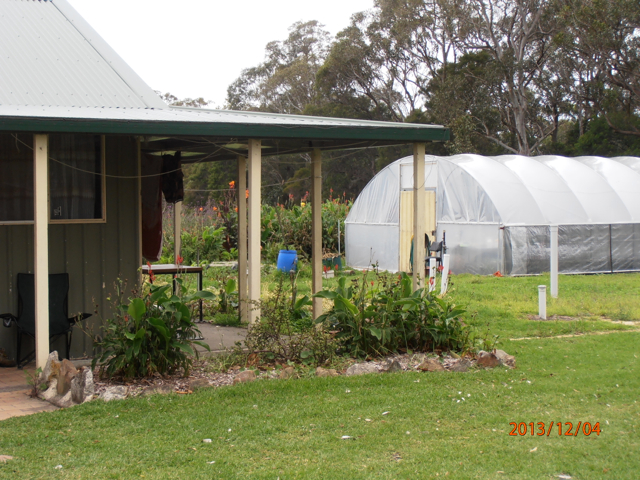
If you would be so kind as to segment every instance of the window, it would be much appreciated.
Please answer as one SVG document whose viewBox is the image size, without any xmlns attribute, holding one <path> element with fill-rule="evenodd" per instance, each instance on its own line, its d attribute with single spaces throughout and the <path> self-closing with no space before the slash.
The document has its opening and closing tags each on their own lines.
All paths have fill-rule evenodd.
<svg viewBox="0 0 640 480">
<path fill-rule="evenodd" d="M 49 191 L 50 219 L 53 222 L 104 220 L 104 187 L 102 143 L 101 136 L 68 134 L 70 135 L 49 135 L 49 176 L 50 180 Z"/>
<path fill-rule="evenodd" d="M 104 222 L 106 218 L 105 208 L 104 147 L 103 137 L 95 135 L 60 134 L 49 136 L 49 203 L 51 223 L 79 223 Z M 13 135 L 3 134 L 0 137 L 0 224 L 33 223 L 33 136 L 26 134 Z"/>
<path fill-rule="evenodd" d="M 1 134 L 0 139 L 0 222 L 4 223 L 27 222 L 31 223 L 33 219 L 34 208 L 33 197 L 33 155 L 32 151 L 33 135 L 17 135 Z"/>
</svg>

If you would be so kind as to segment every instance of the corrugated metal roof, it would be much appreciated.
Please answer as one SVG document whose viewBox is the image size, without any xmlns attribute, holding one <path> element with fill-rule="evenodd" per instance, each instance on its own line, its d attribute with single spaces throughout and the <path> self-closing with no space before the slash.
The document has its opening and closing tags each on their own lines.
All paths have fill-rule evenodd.
<svg viewBox="0 0 640 480">
<path fill-rule="evenodd" d="M 61 0 L 49 1 L 2 0 L 0 11 L 0 105 L 20 106 L 133 107 L 141 108 L 150 107 L 162 108 L 163 103 L 157 96 L 133 71 L 122 68 L 124 63 L 67 3 Z"/>
<path fill-rule="evenodd" d="M 240 137 L 321 138 L 342 138 L 411 141 L 442 141 L 448 139 L 448 130 L 441 126 L 332 118 L 202 109 L 170 108 L 161 109 L 34 106 L 0 106 L 0 130 L 11 131 L 31 131 L 113 133 L 144 135 L 207 135 Z"/>
<path fill-rule="evenodd" d="M 55 118 L 116 120 L 174 122 L 181 121 L 211 123 L 225 123 L 306 126 L 346 127 L 353 126 L 361 127 L 401 129 L 411 128 L 424 130 L 443 129 L 437 125 L 411 124 L 338 118 L 291 115 L 256 112 L 169 107 L 161 109 L 125 108 L 112 107 L 58 106 L 54 105 L 42 106 L 12 106 L 0 105 L 0 116 Z"/>
</svg>

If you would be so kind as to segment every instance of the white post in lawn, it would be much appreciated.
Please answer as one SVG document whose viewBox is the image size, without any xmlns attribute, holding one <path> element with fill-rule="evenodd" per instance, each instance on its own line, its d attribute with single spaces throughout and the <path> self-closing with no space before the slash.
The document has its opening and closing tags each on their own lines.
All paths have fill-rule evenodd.
<svg viewBox="0 0 640 480">
<path fill-rule="evenodd" d="M 543 320 L 547 320 L 546 305 L 546 285 L 540 285 L 538 286 L 539 294 L 539 318 Z"/>
<path fill-rule="evenodd" d="M 35 306 L 35 330 L 36 366 L 44 369 L 49 355 L 49 290 L 48 223 L 49 216 L 48 207 L 48 135 L 36 134 L 34 138 L 34 272 Z"/>
<path fill-rule="evenodd" d="M 422 284 L 424 272 L 424 263 L 426 252 L 426 247 L 424 237 L 426 230 L 426 217 L 425 194 L 424 184 L 425 176 L 425 143 L 414 143 L 413 148 L 413 184 L 414 230 L 413 235 L 414 239 L 413 246 L 413 291 L 417 290 Z"/>
<path fill-rule="evenodd" d="M 239 308 L 239 314 L 241 322 L 246 323 L 250 320 L 248 314 L 250 306 L 247 303 L 247 289 L 248 285 L 247 270 L 247 205 L 246 192 L 247 188 L 246 173 L 246 158 L 243 156 L 237 156 L 238 180 L 237 191 L 238 197 L 237 201 L 238 209 L 238 276 Z"/>
<path fill-rule="evenodd" d="M 436 266 L 437 262 L 435 258 L 430 258 L 429 261 L 429 279 L 428 290 L 429 292 L 433 292 L 435 290 L 436 286 L 436 274 L 437 268 Z"/>
<path fill-rule="evenodd" d="M 442 266 L 443 268 L 441 276 L 441 290 L 440 295 L 446 293 L 448 286 L 448 279 L 450 264 L 450 254 L 442 254 Z"/>
<path fill-rule="evenodd" d="M 248 213 L 249 217 L 248 250 L 249 276 L 248 282 L 249 320 L 251 324 L 255 323 L 260 316 L 260 312 L 257 303 L 260 299 L 261 281 L 260 277 L 261 273 L 261 255 L 260 251 L 261 229 L 260 219 L 261 215 L 261 140 L 250 139 L 248 147 L 249 179 L 249 198 Z"/>
<path fill-rule="evenodd" d="M 322 183 L 321 168 L 322 158 L 320 149 L 314 149 L 311 154 L 312 164 L 312 196 L 311 200 L 312 212 L 312 295 L 322 290 L 322 190 Z M 322 298 L 313 298 L 313 318 L 315 319 L 322 315 Z"/>
<path fill-rule="evenodd" d="M 552 298 L 558 298 L 558 258 L 559 254 L 558 225 L 551 225 L 550 228 L 550 293 Z"/>
<path fill-rule="evenodd" d="M 181 257 L 181 225 L 182 201 L 174 203 L 174 264 L 177 265 L 183 262 L 180 262 L 179 257 Z"/>
</svg>

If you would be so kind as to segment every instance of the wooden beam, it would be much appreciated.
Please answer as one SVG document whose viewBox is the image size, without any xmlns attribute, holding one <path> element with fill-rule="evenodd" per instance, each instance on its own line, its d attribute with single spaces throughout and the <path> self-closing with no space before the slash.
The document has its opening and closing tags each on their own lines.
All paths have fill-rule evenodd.
<svg viewBox="0 0 640 480">
<path fill-rule="evenodd" d="M 137 163 L 137 177 L 136 187 L 138 192 L 137 199 L 137 264 L 142 267 L 142 260 L 143 262 L 142 247 L 143 242 L 142 235 L 142 163 L 141 142 L 140 137 L 136 137 Z M 143 284 L 143 278 L 142 269 L 138 267 L 138 276 L 137 283 L 140 291 Z M 105 137 L 103 135 L 103 146 L 105 145 L 106 141 Z M 103 185 L 103 191 L 106 191 L 106 185 Z M 106 200 L 102 202 L 106 209 Z M 107 174 L 104 166 L 103 169 L 103 173 Z"/>
<path fill-rule="evenodd" d="M 174 264 L 183 263 L 179 261 L 179 257 L 181 257 L 181 224 L 182 202 L 176 202 L 174 205 Z"/>
<path fill-rule="evenodd" d="M 48 221 L 49 217 L 48 198 L 48 135 L 36 134 L 34 138 L 34 266 L 35 308 L 35 333 L 36 355 L 36 368 L 40 367 L 44 369 L 49 355 L 49 288 Z"/>
<path fill-rule="evenodd" d="M 238 274 L 239 310 L 240 320 L 244 323 L 249 321 L 249 306 L 247 303 L 247 289 L 248 285 L 247 270 L 247 203 L 246 194 L 247 186 L 246 169 L 247 159 L 243 156 L 238 156 L 237 160 L 238 176 L 237 190 L 238 196 L 237 202 L 238 208 Z"/>
<path fill-rule="evenodd" d="M 426 232 L 426 216 L 424 183 L 425 179 L 425 143 L 414 143 L 413 154 L 413 176 L 414 184 L 413 188 L 414 214 L 414 230 L 413 235 L 414 239 L 413 272 L 413 289 L 414 291 L 424 285 L 424 262 L 426 253 L 424 235 Z"/>
<path fill-rule="evenodd" d="M 248 290 L 248 298 L 250 305 L 249 320 L 252 324 L 256 322 L 260 315 L 258 304 L 260 298 L 261 282 L 260 284 L 261 266 L 260 244 L 261 236 L 261 226 L 260 222 L 261 212 L 261 140 L 250 139 L 249 142 L 248 153 L 249 183 L 248 188 L 249 192 L 248 213 L 248 261 L 249 267 Z"/>
<path fill-rule="evenodd" d="M 311 155 L 312 163 L 312 196 L 311 200 L 312 212 L 312 293 L 314 294 L 322 290 L 322 185 L 321 166 L 322 160 L 321 151 L 318 149 L 314 149 Z M 313 319 L 318 318 L 322 313 L 322 298 L 313 298 Z"/>
</svg>

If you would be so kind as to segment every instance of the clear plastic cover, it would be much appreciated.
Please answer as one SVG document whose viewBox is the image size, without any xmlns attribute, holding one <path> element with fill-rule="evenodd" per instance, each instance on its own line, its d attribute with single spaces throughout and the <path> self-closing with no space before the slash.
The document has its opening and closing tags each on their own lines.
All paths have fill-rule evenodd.
<svg viewBox="0 0 640 480">
<path fill-rule="evenodd" d="M 640 173 L 631 168 L 623 163 L 617 162 L 611 159 L 599 157 L 587 156 L 573 159 L 589 167 L 603 177 L 612 188 L 623 203 L 631 216 L 631 221 L 640 222 Z"/>
<path fill-rule="evenodd" d="M 614 223 L 631 221 L 631 217 L 623 202 L 606 179 L 590 168 L 574 159 L 557 156 L 541 156 L 534 158 L 559 174 L 576 196 L 589 216 L 588 223 Z"/>
<path fill-rule="evenodd" d="M 470 273 L 483 275 L 492 274 L 501 269 L 500 235 L 501 231 L 498 224 L 472 224 L 438 223 L 437 238 L 442 240 L 443 234 L 446 230 L 446 238 L 447 252 L 450 256 L 450 269 L 453 274 Z"/>
<path fill-rule="evenodd" d="M 399 227 L 386 225 L 345 224 L 346 264 L 351 267 L 363 269 L 377 263 L 380 269 L 392 272 L 398 271 L 399 261 Z"/>
<path fill-rule="evenodd" d="M 520 180 L 523 188 L 526 188 L 533 197 L 545 218 L 545 223 L 553 224 L 582 223 L 590 222 L 587 213 L 574 193 L 558 173 L 532 158 L 515 155 L 506 155 L 491 158 L 510 169 Z"/>
<path fill-rule="evenodd" d="M 346 220 L 346 223 L 360 223 L 372 225 L 383 224 L 398 224 L 399 216 L 399 198 L 400 194 L 399 173 L 399 162 L 396 161 L 381 170 L 365 187 L 357 198 L 352 207 Z"/>
</svg>

